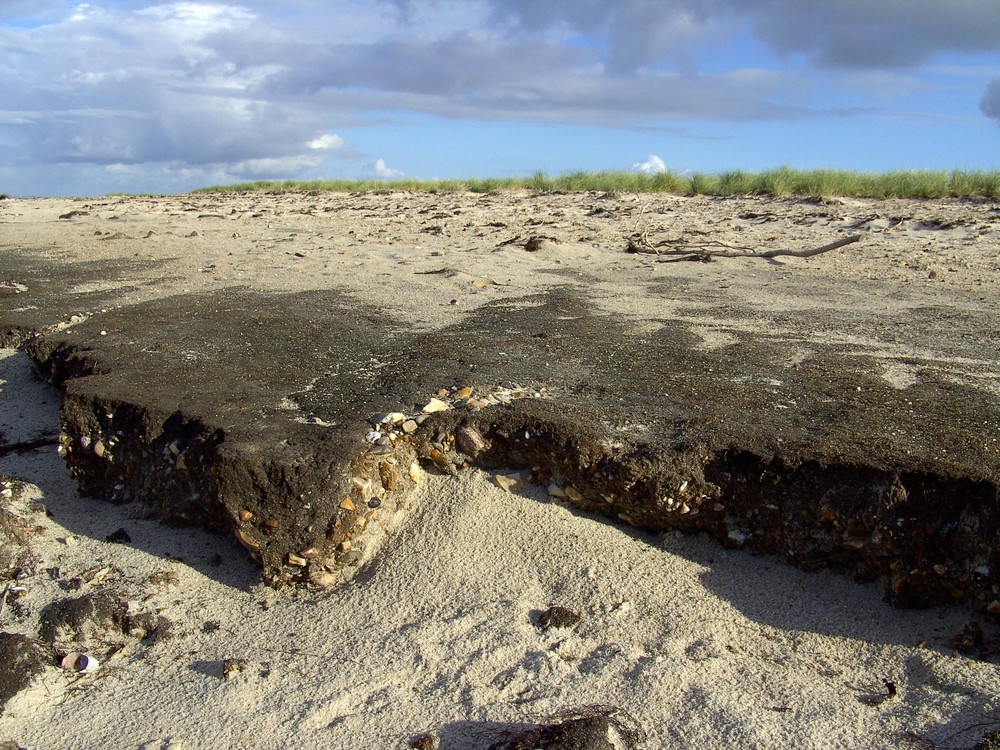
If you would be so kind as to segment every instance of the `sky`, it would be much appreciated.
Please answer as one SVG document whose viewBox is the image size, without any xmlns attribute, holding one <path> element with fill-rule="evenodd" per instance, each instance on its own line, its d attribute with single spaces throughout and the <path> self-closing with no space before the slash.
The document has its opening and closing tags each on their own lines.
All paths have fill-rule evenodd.
<svg viewBox="0 0 1000 750">
<path fill-rule="evenodd" d="M 883 171 L 895 169 L 1000 170 L 1000 0 L 253 0 L 169 2 L 158 0 L 0 0 L 0 192 L 20 196 L 98 195 L 113 192 L 177 193 L 203 186 L 267 179 L 436 179 L 519 176 L 605 170 L 690 173 L 794 167 Z"/>
</svg>

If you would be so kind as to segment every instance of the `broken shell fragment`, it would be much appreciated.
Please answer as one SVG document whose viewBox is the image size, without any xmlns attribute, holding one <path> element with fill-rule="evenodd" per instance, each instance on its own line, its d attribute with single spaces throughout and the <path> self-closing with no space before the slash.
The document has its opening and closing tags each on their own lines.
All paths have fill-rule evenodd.
<svg viewBox="0 0 1000 750">
<path fill-rule="evenodd" d="M 423 471 L 417 462 L 413 461 L 410 465 L 408 472 L 411 479 L 414 483 L 419 483 L 421 480 L 423 475 Z"/>
<path fill-rule="evenodd" d="M 97 670 L 100 665 L 97 659 L 86 654 L 78 652 L 71 652 L 61 660 L 60 665 L 62 669 L 69 672 L 82 673 L 91 673 Z"/>
<path fill-rule="evenodd" d="M 557 498 L 566 498 L 567 494 L 566 493 L 561 486 L 554 482 L 553 482 L 548 485 L 547 490 L 549 496 Z"/>
<path fill-rule="evenodd" d="M 299 556 L 308 560 L 316 558 L 319 554 L 319 549 L 313 546 L 309 546 L 299 551 Z"/>
<path fill-rule="evenodd" d="M 294 553 L 289 553 L 287 556 L 287 561 L 289 565 L 300 567 L 304 567 L 309 563 L 306 559 Z"/>
<path fill-rule="evenodd" d="M 360 477 L 353 477 L 351 481 L 353 486 L 361 492 L 364 497 L 371 495 L 371 482 L 369 479 Z"/>
<path fill-rule="evenodd" d="M 498 475 L 495 478 L 497 485 L 507 492 L 512 492 L 520 488 L 522 484 L 520 478 L 515 475 L 512 476 Z"/>
<path fill-rule="evenodd" d="M 575 503 L 579 503 L 583 501 L 583 495 L 575 488 L 571 486 L 564 487 L 565 496 L 571 501 Z"/>
<path fill-rule="evenodd" d="M 235 529 L 235 535 L 240 543 L 252 552 L 259 552 L 261 546 L 256 541 L 241 529 Z"/>
<path fill-rule="evenodd" d="M 463 399 L 468 398 L 473 395 L 474 389 L 468 386 L 459 389 L 453 394 L 453 398 L 458 399 Z"/>
<path fill-rule="evenodd" d="M 269 518 L 263 521 L 263 526 L 270 530 L 275 530 L 280 527 L 280 523 L 277 519 L 273 518 Z"/>
<path fill-rule="evenodd" d="M 355 510 L 355 505 L 352 500 L 348 497 L 343 500 L 339 505 L 340 508 L 344 510 L 351 511 Z"/>
<path fill-rule="evenodd" d="M 370 423 L 375 425 L 386 424 L 395 424 L 403 421 L 407 418 L 405 414 L 397 412 L 375 414 L 369 421 Z"/>
<path fill-rule="evenodd" d="M 246 509 L 241 509 L 238 514 L 240 521 L 246 522 L 253 518 L 254 514 L 250 511 Z"/>
<path fill-rule="evenodd" d="M 104 456 L 105 452 L 105 444 L 100 439 L 93 444 L 93 451 L 96 456 L 100 458 Z"/>
</svg>

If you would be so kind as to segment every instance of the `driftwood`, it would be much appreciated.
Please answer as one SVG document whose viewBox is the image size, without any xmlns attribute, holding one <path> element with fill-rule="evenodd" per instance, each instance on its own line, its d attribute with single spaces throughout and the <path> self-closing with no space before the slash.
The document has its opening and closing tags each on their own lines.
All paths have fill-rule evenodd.
<svg viewBox="0 0 1000 750">
<path fill-rule="evenodd" d="M 626 250 L 631 253 L 653 254 L 659 256 L 658 262 L 668 262 L 689 261 L 708 262 L 717 257 L 735 258 L 740 257 L 765 258 L 786 257 L 812 257 L 859 241 L 863 235 L 853 235 L 819 247 L 802 250 L 793 250 L 777 249 L 758 251 L 748 247 L 731 246 L 724 243 L 713 241 L 697 243 L 687 243 L 683 239 L 665 240 L 653 245 L 644 233 L 631 235 Z"/>
</svg>

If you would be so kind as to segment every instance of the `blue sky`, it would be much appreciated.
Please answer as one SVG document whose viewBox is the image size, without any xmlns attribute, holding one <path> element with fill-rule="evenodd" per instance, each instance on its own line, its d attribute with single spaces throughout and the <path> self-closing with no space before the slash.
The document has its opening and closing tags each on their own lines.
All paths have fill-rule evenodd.
<svg viewBox="0 0 1000 750">
<path fill-rule="evenodd" d="M 265 179 L 408 177 L 427 179 L 564 173 L 579 170 L 628 169 L 715 172 L 736 168 L 977 169 L 1000 169 L 1000 0 L 281 0 L 163 2 L 156 0 L 2 0 L 0 15 L 0 191 L 16 195 L 90 195 L 117 191 L 171 193 L 206 185 Z"/>
</svg>

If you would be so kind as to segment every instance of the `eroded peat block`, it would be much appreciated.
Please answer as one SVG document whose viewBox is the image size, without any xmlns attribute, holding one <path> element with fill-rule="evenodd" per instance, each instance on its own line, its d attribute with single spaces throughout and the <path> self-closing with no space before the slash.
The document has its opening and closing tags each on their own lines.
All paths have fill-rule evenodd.
<svg viewBox="0 0 1000 750">
<path fill-rule="evenodd" d="M 459 471 L 465 466 L 526 468 L 560 500 L 642 529 L 708 533 L 726 545 L 770 552 L 808 570 L 834 566 L 863 580 L 880 579 L 895 605 L 926 605 L 953 602 L 1000 614 L 999 415 L 997 309 L 976 292 L 900 286 L 875 280 L 817 276 L 805 266 L 765 268 L 761 278 L 734 272 L 723 281 L 682 269 L 662 269 L 624 296 L 606 279 L 601 262 L 621 275 L 622 252 L 597 262 L 559 247 L 534 252 L 494 243 L 482 258 L 510 269 L 531 262 L 532 282 L 509 289 L 464 258 L 476 304 L 451 296 L 462 275 L 432 252 L 412 271 L 405 257 L 376 275 L 340 272 L 293 290 L 178 280 L 172 260 L 119 256 L 79 263 L 28 249 L 4 251 L 11 283 L 0 299 L 0 328 L 6 345 L 19 345 L 63 394 L 61 448 L 83 492 L 115 502 L 145 502 L 171 517 L 223 531 L 248 548 L 272 584 L 306 580 L 327 588 L 350 578 L 405 517 L 409 489 L 423 471 Z M 446 406 L 425 409 L 433 397 Z M 396 293 L 377 294 L 388 283 Z"/>
</svg>

